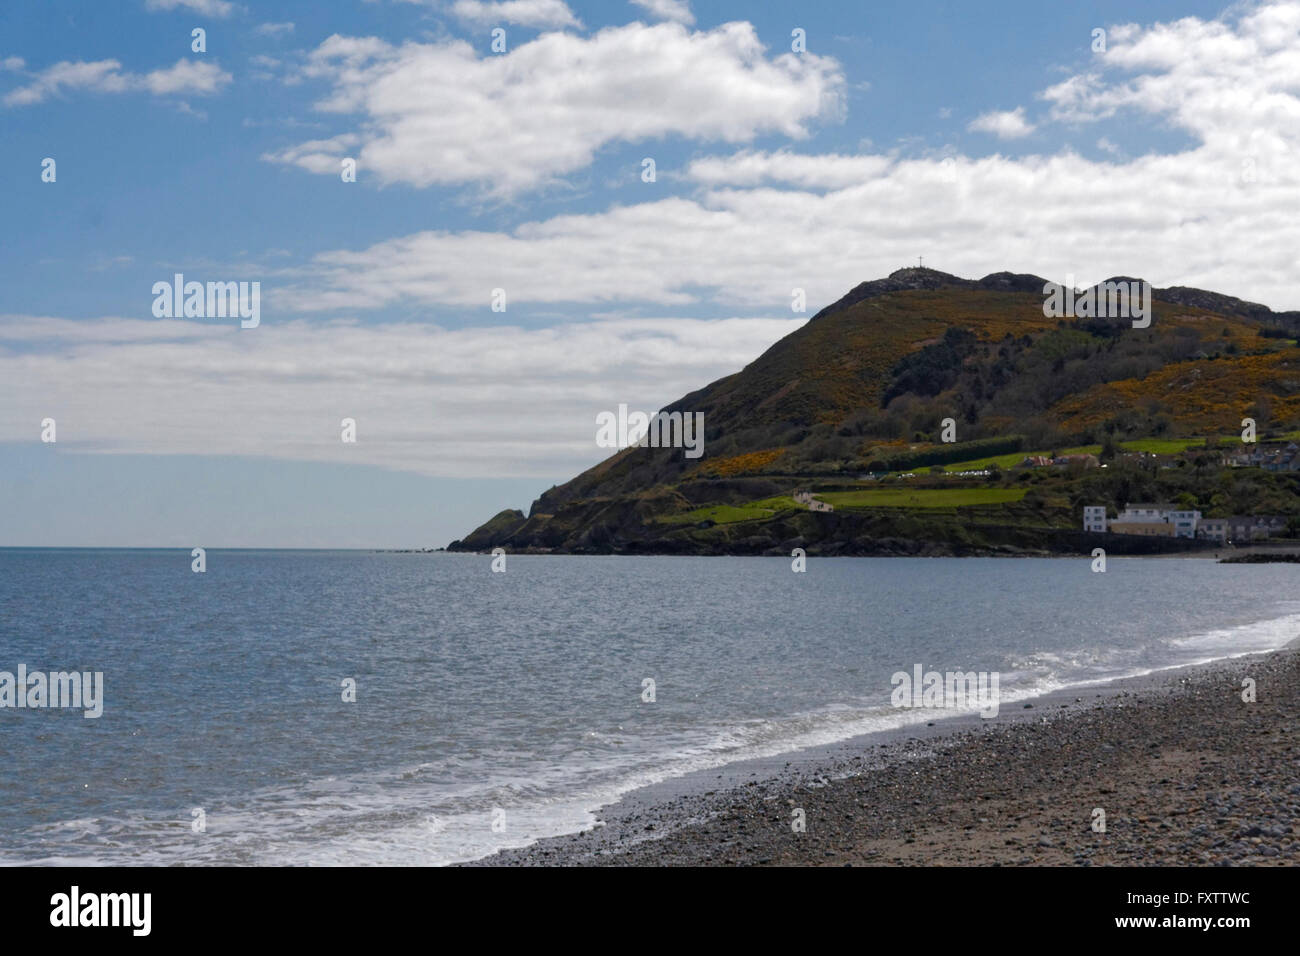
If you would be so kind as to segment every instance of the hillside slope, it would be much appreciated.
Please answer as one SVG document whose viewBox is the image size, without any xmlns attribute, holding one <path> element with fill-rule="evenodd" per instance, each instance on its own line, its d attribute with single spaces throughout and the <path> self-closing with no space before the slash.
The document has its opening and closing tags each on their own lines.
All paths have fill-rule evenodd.
<svg viewBox="0 0 1300 956">
<path fill-rule="evenodd" d="M 1281 313 L 1225 295 L 1182 287 L 1155 290 L 1151 326 L 1136 330 L 1129 319 L 1057 319 L 1044 316 L 1044 278 L 1004 272 L 972 280 L 912 267 L 859 285 L 741 370 L 674 401 L 663 411 L 704 412 L 705 455 L 694 460 L 671 448 L 628 447 L 540 497 L 527 514 L 503 511 L 450 549 L 614 553 L 787 553 L 792 544 L 816 553 L 986 553 L 1077 550 L 1079 495 L 1092 494 L 1113 505 L 1117 494 L 1199 494 L 1196 489 L 1165 487 L 1172 478 L 1124 454 L 1125 441 L 1236 436 L 1245 416 L 1278 433 L 1300 425 L 1300 312 Z M 1114 462 L 1103 477 L 1124 487 L 1092 488 L 1103 476 L 1080 474 L 892 477 L 886 473 L 966 461 L 1077 448 L 1104 452 Z M 791 496 L 796 489 L 839 498 L 834 512 L 812 511 Z M 959 487 L 989 493 L 988 502 L 943 497 Z M 905 480 L 912 500 L 873 495 Z M 943 420 L 955 421 L 956 443 L 941 442 Z M 1198 480 L 1214 480 L 1218 469 L 1194 468 Z M 1263 497 L 1283 494 L 1271 477 Z M 1205 487 L 1207 512 L 1215 491 Z"/>
</svg>

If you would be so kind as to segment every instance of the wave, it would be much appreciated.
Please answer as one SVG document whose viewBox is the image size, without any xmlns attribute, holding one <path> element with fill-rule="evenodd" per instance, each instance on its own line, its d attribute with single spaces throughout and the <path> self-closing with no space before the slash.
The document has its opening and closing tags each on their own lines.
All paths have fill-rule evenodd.
<svg viewBox="0 0 1300 956">
<path fill-rule="evenodd" d="M 747 760 L 770 758 L 957 715 L 958 711 L 898 709 L 865 697 L 775 719 L 757 719 L 656 738 L 651 749 L 614 754 L 591 746 L 575 759 L 547 766 L 536 761 L 524 772 L 496 773 L 481 759 L 454 766 L 459 783 L 447 783 L 448 761 L 374 773 L 323 777 L 295 786 L 263 790 L 207 810 L 204 832 L 194 832 L 188 809 L 171 814 L 77 819 L 27 829 L 15 843 L 26 850 L 0 854 L 0 864 L 89 865 L 441 865 L 478 859 L 505 848 L 527 846 L 541 839 L 595 827 L 599 810 L 635 790 L 670 779 Z M 1007 656 L 1000 696 L 1001 707 L 1060 691 L 1281 648 L 1300 635 L 1300 612 L 1127 647 L 1085 646 Z M 628 735 L 593 729 L 586 734 L 595 744 L 621 743 Z"/>
</svg>

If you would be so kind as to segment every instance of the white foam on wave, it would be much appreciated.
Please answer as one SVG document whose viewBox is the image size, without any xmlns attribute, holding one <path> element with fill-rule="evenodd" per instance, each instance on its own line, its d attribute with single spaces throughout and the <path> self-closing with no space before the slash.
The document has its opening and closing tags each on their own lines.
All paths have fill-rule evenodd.
<svg viewBox="0 0 1300 956">
<path fill-rule="evenodd" d="M 655 753 L 589 754 L 587 764 L 531 768 L 525 777 L 515 774 L 448 785 L 425 783 L 427 765 L 385 772 L 321 778 L 303 785 L 260 791 L 232 806 L 209 808 L 206 833 L 192 834 L 187 820 L 141 816 L 71 820 L 32 829 L 27 835 L 46 852 L 24 856 L 0 855 L 0 864 L 91 865 L 237 864 L 272 865 L 440 865 L 482 858 L 503 848 L 527 846 L 543 838 L 587 830 L 596 824 L 598 811 L 634 790 L 677 777 L 746 760 L 769 758 L 957 715 L 956 710 L 894 708 L 863 699 L 777 719 L 759 720 L 656 740 Z M 1300 612 L 1216 629 L 1139 648 L 1086 648 L 1009 657 L 999 696 L 1002 707 L 1055 692 L 1281 648 L 1300 635 Z M 504 809 L 504 831 L 493 830 L 493 810 Z"/>
<path fill-rule="evenodd" d="M 1169 641 L 1173 646 L 1213 655 L 1210 660 L 1226 657 L 1235 657 L 1281 649 L 1300 635 L 1300 613 L 1291 613 L 1280 617 L 1212 630 Z M 1298 602 L 1286 602 L 1294 606 Z"/>
</svg>

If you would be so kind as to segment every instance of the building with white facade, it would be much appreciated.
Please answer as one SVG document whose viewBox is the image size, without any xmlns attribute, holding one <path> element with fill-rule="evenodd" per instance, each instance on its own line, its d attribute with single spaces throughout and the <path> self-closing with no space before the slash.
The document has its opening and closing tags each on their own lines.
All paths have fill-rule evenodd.
<svg viewBox="0 0 1300 956">
<path fill-rule="evenodd" d="M 1083 506 L 1083 529 L 1087 532 L 1107 532 L 1106 506 Z"/>
<path fill-rule="evenodd" d="M 1197 510 L 1173 510 L 1168 513 L 1168 520 L 1175 528 L 1174 534 L 1178 537 L 1189 538 L 1194 538 L 1198 524 L 1201 519 L 1201 513 Z"/>
<path fill-rule="evenodd" d="M 1126 505 L 1118 517 L 1107 522 L 1104 508 L 1100 506 L 1084 506 L 1084 531 L 1109 531 L 1113 533 L 1200 538 L 1219 543 L 1245 543 L 1285 534 L 1288 527 L 1288 518 L 1278 515 L 1252 516 L 1206 519 L 1199 510 L 1178 508 L 1167 504 L 1134 503 Z"/>
<path fill-rule="evenodd" d="M 1169 504 L 1145 503 L 1127 504 L 1119 516 L 1110 523 L 1110 530 L 1115 533 L 1149 534 L 1163 534 L 1186 538 L 1195 538 L 1202 514 L 1197 510 L 1179 509 Z M 1170 525 L 1167 531 L 1158 526 Z"/>
<path fill-rule="evenodd" d="M 1149 523 L 1167 521 L 1169 512 L 1175 507 L 1169 504 L 1137 503 L 1126 504 L 1124 509 L 1115 520 L 1116 523 L 1132 522 Z"/>
</svg>

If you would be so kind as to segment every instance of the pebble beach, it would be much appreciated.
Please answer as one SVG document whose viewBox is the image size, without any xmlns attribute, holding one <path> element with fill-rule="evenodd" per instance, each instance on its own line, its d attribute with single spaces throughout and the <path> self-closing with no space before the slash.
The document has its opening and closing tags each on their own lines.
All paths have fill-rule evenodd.
<svg viewBox="0 0 1300 956">
<path fill-rule="evenodd" d="M 693 775 L 639 791 L 602 810 L 596 828 L 498 853 L 473 865 L 694 866 L 1171 866 L 1295 865 L 1300 859 L 1300 751 L 1295 747 L 1300 705 L 1300 655 L 1294 643 L 1281 651 L 1161 672 L 1100 686 L 1065 690 L 1006 708 L 998 719 L 950 718 L 895 733 L 869 736 L 815 751 Z M 1243 700 L 1245 679 L 1254 682 L 1254 701 Z"/>
</svg>

